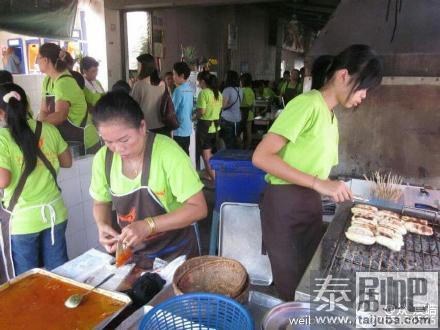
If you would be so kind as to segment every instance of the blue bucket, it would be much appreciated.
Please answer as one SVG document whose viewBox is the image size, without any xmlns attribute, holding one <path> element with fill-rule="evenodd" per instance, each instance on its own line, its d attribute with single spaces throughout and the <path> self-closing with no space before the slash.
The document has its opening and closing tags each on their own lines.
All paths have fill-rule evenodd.
<svg viewBox="0 0 440 330">
<path fill-rule="evenodd" d="M 252 317 L 248 311 L 241 305 L 234 300 L 221 295 L 208 293 L 193 293 L 176 296 L 156 306 L 146 314 L 141 323 L 139 329 L 142 330 L 183 330 L 190 329 L 194 330 L 199 329 L 236 330 L 253 330 L 254 328 Z"/>
</svg>

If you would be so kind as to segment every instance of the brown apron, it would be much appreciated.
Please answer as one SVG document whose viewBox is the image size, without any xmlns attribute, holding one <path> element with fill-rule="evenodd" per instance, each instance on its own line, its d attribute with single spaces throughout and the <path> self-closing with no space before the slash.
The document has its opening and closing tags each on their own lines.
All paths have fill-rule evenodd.
<svg viewBox="0 0 440 330">
<path fill-rule="evenodd" d="M 77 126 L 72 123 L 67 119 L 62 123 L 57 126 L 58 130 L 65 141 L 70 142 L 77 142 L 81 143 L 82 147 L 81 154 L 89 153 L 90 154 L 95 154 L 100 148 L 102 144 L 98 143 L 91 147 L 86 150 L 85 147 L 85 129 L 87 124 L 88 116 L 88 110 L 87 110 L 84 117 L 79 126 Z M 55 111 L 55 96 L 50 94 L 47 92 L 49 84 L 51 81 L 49 78 L 46 84 L 46 105 L 51 113 Z M 62 75 L 57 79 L 70 78 L 75 79 L 70 75 Z"/>
<path fill-rule="evenodd" d="M 322 209 L 320 194 L 311 189 L 292 184 L 280 185 L 273 185 L 269 184 L 264 192 L 260 203 L 263 245 L 267 252 L 270 260 L 275 286 L 281 298 L 287 301 L 294 300 L 295 291 L 322 237 L 323 232 Z"/>
<path fill-rule="evenodd" d="M 0 284 L 6 282 L 15 277 L 15 272 L 12 257 L 11 241 L 10 234 L 11 216 L 14 208 L 17 203 L 24 188 L 27 178 L 31 173 L 26 171 L 26 168 L 19 180 L 16 189 L 15 189 L 7 209 L 4 208 L 3 203 L 0 203 L 0 223 L 1 227 L 0 248 L 1 252 L 0 257 Z M 57 176 L 56 171 L 50 162 L 39 148 L 38 150 L 37 155 L 52 175 L 59 190 L 61 190 L 57 183 Z M 37 121 L 36 129 L 34 133 L 38 141 L 40 139 L 42 128 L 42 122 Z"/>
<path fill-rule="evenodd" d="M 121 195 L 116 195 L 110 189 L 113 205 L 116 211 L 118 224 L 121 229 L 135 221 L 144 221 L 145 218 L 158 216 L 168 213 L 159 199 L 148 186 L 148 182 L 150 174 L 150 165 L 155 133 L 150 132 L 148 135 L 145 149 L 141 179 L 141 187 L 129 193 Z M 134 252 L 134 260 L 137 266 L 146 269 L 151 269 L 155 258 L 158 257 L 163 260 L 170 261 L 181 255 L 187 255 L 188 258 L 198 255 L 197 241 L 194 226 L 188 226 L 184 228 L 156 234 L 148 239 L 139 247 Z M 110 176 L 113 154 L 110 149 L 107 149 L 105 161 L 105 171 L 107 181 L 110 187 Z"/>
</svg>

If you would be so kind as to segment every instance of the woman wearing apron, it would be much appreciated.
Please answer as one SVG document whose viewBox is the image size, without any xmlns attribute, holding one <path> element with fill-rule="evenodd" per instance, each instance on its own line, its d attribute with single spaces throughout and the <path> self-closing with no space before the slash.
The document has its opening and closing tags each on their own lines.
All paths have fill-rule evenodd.
<svg viewBox="0 0 440 330">
<path fill-rule="evenodd" d="M 96 154 L 93 163 L 90 193 L 94 201 L 94 215 L 98 228 L 100 241 L 109 253 L 115 252 L 118 239 L 134 250 L 134 260 L 139 267 L 147 269 L 151 267 L 156 257 L 169 261 L 181 255 L 198 256 L 197 241 L 193 224 L 207 216 L 207 207 L 202 190 L 203 186 L 187 155 L 173 140 L 166 136 L 147 131 L 143 112 L 134 99 L 122 92 L 110 92 L 102 97 L 95 107 L 94 122 L 106 146 Z M 120 234 L 112 226 L 112 206 L 116 210 Z"/>
<path fill-rule="evenodd" d="M 92 119 L 87 110 L 87 104 L 83 92 L 67 69 L 66 56 L 67 53 L 57 45 L 52 43 L 46 43 L 40 47 L 37 59 L 41 72 L 45 73 L 46 77 L 43 81 L 42 92 L 43 96 L 39 116 L 39 120 L 55 125 L 59 130 L 64 139 L 69 142 L 78 142 L 84 144 L 86 153 L 95 153 L 100 147 L 100 142 L 96 129 L 92 123 Z"/>
<path fill-rule="evenodd" d="M 258 146 L 253 156 L 253 164 L 268 173 L 266 179 L 269 183 L 260 203 L 261 213 L 263 243 L 267 251 L 271 264 L 275 286 L 281 298 L 285 300 L 294 300 L 295 290 L 321 238 L 322 222 L 321 194 L 332 197 L 336 203 L 352 199 L 352 193 L 343 182 L 328 180 L 331 168 L 338 163 L 338 124 L 333 111 L 336 106 L 340 105 L 345 108 L 352 108 L 358 106 L 366 96 L 367 90 L 380 84 L 382 76 L 382 66 L 377 56 L 367 45 L 352 45 L 329 61 L 325 67 L 325 84 L 318 89 L 302 94 L 291 101 L 273 124 L 269 132 Z"/>
<path fill-rule="evenodd" d="M 71 167 L 72 159 L 67 145 L 56 128 L 51 125 L 41 123 L 29 118 L 27 110 L 28 105 L 26 95 L 22 88 L 12 83 L 7 83 L 0 86 L 0 120 L 2 128 L 0 130 L 0 189 L 4 189 L 4 196 L 0 207 L 1 231 L 0 240 L 1 244 L 0 265 L 0 283 L 5 281 L 32 268 L 44 266 L 49 269 L 55 268 L 67 261 L 65 234 L 67 219 L 67 211 L 55 178 L 60 167 Z"/>
</svg>

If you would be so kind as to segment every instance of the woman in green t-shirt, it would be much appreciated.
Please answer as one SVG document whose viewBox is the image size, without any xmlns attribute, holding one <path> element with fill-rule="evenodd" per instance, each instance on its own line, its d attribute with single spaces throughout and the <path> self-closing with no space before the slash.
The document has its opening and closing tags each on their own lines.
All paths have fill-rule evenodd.
<svg viewBox="0 0 440 330">
<path fill-rule="evenodd" d="M 44 266 L 49 269 L 55 268 L 67 261 L 65 234 L 67 219 L 67 211 L 56 181 L 56 174 L 60 167 L 70 167 L 72 163 L 71 155 L 67 145 L 56 128 L 49 124 L 43 124 L 30 118 L 27 111 L 28 104 L 25 93 L 21 87 L 12 83 L 0 85 L 0 121 L 5 128 L 0 128 L 0 189 L 4 189 L 4 195 L 0 209 L 0 214 L 3 238 L 2 251 L 0 260 L 0 282 L 33 268 Z M 4 277 L 6 268 L 8 276 Z"/>
<path fill-rule="evenodd" d="M 368 90 L 380 84 L 382 77 L 382 65 L 378 57 L 367 45 L 352 45 L 322 65 L 321 70 L 314 70 L 315 73 L 322 73 L 325 79 L 320 79 L 319 75 L 314 74 L 312 79 L 325 82 L 315 90 L 299 95 L 289 103 L 274 123 L 269 132 L 258 146 L 253 156 L 253 164 L 268 173 L 266 179 L 269 183 L 260 202 L 263 242 L 270 259 L 275 286 L 281 298 L 285 300 L 293 300 L 296 288 L 321 238 L 322 222 L 321 194 L 332 197 L 335 202 L 341 202 L 352 199 L 352 193 L 342 181 L 333 181 L 328 179 L 331 168 L 338 163 L 338 133 L 337 120 L 333 111 L 336 106 L 340 105 L 346 108 L 357 107 L 366 96 Z"/>
<path fill-rule="evenodd" d="M 207 175 L 207 179 L 214 180 L 215 178 L 215 174 L 210 165 L 209 161 L 212 156 L 212 149 L 215 148 L 219 129 L 219 121 L 223 99 L 218 87 L 218 81 L 216 76 L 211 74 L 208 72 L 202 72 L 198 74 L 197 79 L 202 90 L 198 96 L 196 105 L 197 109 L 196 117 L 198 118 L 197 125 L 196 138 L 197 150 L 197 154 L 202 156 L 202 157 Z"/>
<path fill-rule="evenodd" d="M 57 45 L 52 43 L 46 43 L 40 47 L 37 59 L 41 72 L 46 74 L 42 88 L 42 99 L 41 106 L 38 118 L 42 121 L 47 122 L 56 126 L 65 140 L 69 142 L 78 142 L 84 144 L 86 153 L 95 153 L 100 147 L 99 137 L 95 128 L 92 123 L 92 119 L 88 112 L 87 104 L 83 90 L 79 86 L 68 70 L 66 61 L 67 53 Z"/>
<path fill-rule="evenodd" d="M 135 263 L 141 268 L 150 269 L 156 257 L 169 261 L 180 255 L 195 256 L 199 254 L 195 228 L 192 224 L 206 217 L 207 213 L 206 202 L 202 190 L 203 186 L 189 158 L 176 142 L 165 135 L 147 131 L 148 124 L 139 105 L 132 97 L 122 92 L 110 92 L 103 96 L 98 102 L 94 111 L 94 121 L 106 146 L 96 154 L 93 163 L 90 193 L 94 201 L 93 212 L 98 228 L 100 242 L 108 252 L 115 252 L 118 241 L 133 249 Z M 112 209 L 116 210 L 120 234 L 112 227 Z"/>
<path fill-rule="evenodd" d="M 241 130 L 243 133 L 243 143 L 244 149 L 250 149 L 251 144 L 252 140 L 252 129 L 254 117 L 254 113 L 255 103 L 256 99 L 255 94 L 252 88 L 252 78 L 251 74 L 247 73 L 243 73 L 240 78 L 240 81 L 242 89 L 243 97 L 241 101 L 240 107 L 241 113 Z"/>
</svg>

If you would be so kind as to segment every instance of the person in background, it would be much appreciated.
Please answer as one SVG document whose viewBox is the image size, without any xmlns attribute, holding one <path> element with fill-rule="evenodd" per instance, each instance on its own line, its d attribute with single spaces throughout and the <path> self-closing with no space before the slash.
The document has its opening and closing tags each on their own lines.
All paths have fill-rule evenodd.
<svg viewBox="0 0 440 330">
<path fill-rule="evenodd" d="M 80 71 L 84 78 L 85 82 L 84 94 L 89 108 L 94 107 L 97 102 L 102 96 L 105 92 L 104 88 L 103 88 L 101 83 L 95 78 L 97 78 L 99 63 L 93 57 L 85 56 L 80 61 Z"/>
<path fill-rule="evenodd" d="M 2 62 L 3 60 L 3 68 L 13 74 L 19 74 L 21 73 L 20 66 L 21 62 L 17 55 L 15 53 L 13 48 L 8 46 L 7 50 L 3 50 L 2 56 L 3 54 Z"/>
<path fill-rule="evenodd" d="M 191 71 L 186 62 L 176 62 L 173 67 L 173 81 L 179 86 L 173 91 L 172 98 L 179 124 L 179 128 L 173 131 L 173 138 L 185 152 L 189 156 L 190 137 L 193 129 L 192 122 L 192 117 L 194 98 L 194 93 L 190 85 L 187 81 L 190 75 Z"/>
<path fill-rule="evenodd" d="M 65 235 L 68 213 L 56 180 L 56 176 L 60 167 L 70 167 L 72 163 L 72 158 L 67 145 L 56 128 L 50 124 L 38 122 L 30 118 L 27 111 L 28 105 L 24 89 L 12 83 L 0 84 L 0 120 L 6 128 L 0 129 L 0 189 L 4 189 L 4 196 L 0 207 L 3 231 L 3 235 L 9 231 L 10 237 L 3 237 L 3 257 L 9 258 L 11 254 L 5 251 L 12 249 L 13 269 L 9 269 L 9 277 L 13 277 L 33 268 L 44 267 L 50 270 L 61 265 L 67 261 L 67 256 Z"/>
<path fill-rule="evenodd" d="M 283 97 L 284 103 L 286 104 L 295 97 L 301 93 L 299 90 L 300 86 L 300 74 L 299 70 L 293 69 L 291 72 L 290 79 L 290 83 L 285 90 L 285 91 L 282 97 Z"/>
<path fill-rule="evenodd" d="M 172 95 L 176 87 L 176 84 L 174 78 L 173 72 L 169 71 L 170 72 L 166 72 L 164 77 L 164 81 L 168 89 L 169 89 L 170 95 Z"/>
<path fill-rule="evenodd" d="M 299 71 L 300 74 L 299 81 L 297 89 L 298 93 L 299 94 L 303 93 L 304 87 L 305 71 L 305 67 L 303 66 Z"/>
<path fill-rule="evenodd" d="M 83 91 L 78 85 L 76 81 L 68 71 L 66 59 L 67 53 L 54 43 L 45 43 L 40 47 L 37 59 L 41 72 L 47 74 L 43 81 L 42 92 L 42 99 L 40 111 L 38 116 L 39 120 L 52 124 L 58 127 L 61 134 L 66 141 L 71 141 L 78 142 L 84 145 L 85 152 L 90 153 L 95 153 L 101 146 L 97 132 L 88 113 L 87 105 Z"/>
<path fill-rule="evenodd" d="M 131 88 L 129 84 L 124 80 L 118 80 L 112 87 L 112 91 L 121 91 L 127 94 L 130 94 L 131 92 Z"/>
<path fill-rule="evenodd" d="M 76 81 L 79 87 L 83 90 L 84 90 L 85 86 L 85 80 L 81 73 L 78 72 L 73 70 L 73 69 L 75 62 L 75 61 L 68 51 L 67 53 L 66 51 L 66 60 L 67 68 L 72 76 Z"/>
<path fill-rule="evenodd" d="M 219 129 L 219 120 L 222 107 L 222 96 L 218 88 L 218 82 L 216 76 L 205 71 L 198 74 L 197 78 L 200 88 L 202 89 L 198 96 L 196 105 L 197 109 L 196 117 L 198 118 L 196 135 L 197 145 L 197 154 L 202 156 L 206 173 L 205 179 L 215 181 L 215 173 L 211 167 L 209 161 L 212 156 L 212 149 L 216 147 L 217 136 Z"/>
<path fill-rule="evenodd" d="M 254 108 L 256 99 L 255 94 L 252 88 L 252 77 L 250 73 L 243 73 L 240 78 L 242 90 L 243 97 L 240 105 L 241 115 L 241 130 L 243 133 L 243 146 L 245 150 L 250 149 L 251 144 L 252 140 L 252 126 L 254 118 Z"/>
<path fill-rule="evenodd" d="M 271 103 L 275 101 L 276 97 L 276 94 L 269 84 L 270 84 L 268 80 L 264 80 L 263 83 L 263 98 L 270 101 Z"/>
<path fill-rule="evenodd" d="M 290 71 L 286 70 L 283 74 L 283 78 L 280 82 L 277 89 L 278 90 L 278 94 L 280 97 L 284 96 L 284 94 L 287 88 L 292 87 L 291 84 L 290 75 Z"/>
<path fill-rule="evenodd" d="M 220 133 L 225 143 L 227 149 L 237 149 L 241 147 L 240 136 L 241 132 L 240 127 L 241 118 L 240 105 L 243 98 L 243 94 L 240 88 L 240 82 L 238 73 L 235 71 L 227 71 L 225 82 L 225 87 L 222 94 L 223 98 L 223 104 L 220 123 L 221 130 Z"/>
<path fill-rule="evenodd" d="M 203 186 L 189 158 L 173 140 L 166 136 L 148 131 L 143 112 L 136 101 L 124 92 L 108 92 L 101 98 L 93 112 L 95 123 L 106 145 L 96 155 L 93 160 L 91 185 L 89 191 L 94 201 L 93 212 L 98 229 L 100 242 L 109 253 L 115 253 L 118 240 L 135 252 L 133 260 L 140 268 L 151 269 L 155 258 L 158 257 L 168 262 L 183 254 L 190 258 L 198 255 L 198 246 L 195 228 L 192 224 L 207 217 L 207 206 L 202 190 Z M 112 225 L 112 209 L 116 210 L 120 235 Z"/>
<path fill-rule="evenodd" d="M 271 265 L 275 286 L 281 299 L 288 301 L 294 299 L 296 288 L 322 236 L 322 210 L 321 195 L 330 196 L 336 203 L 352 200 L 352 193 L 344 182 L 330 180 L 329 175 L 332 167 L 338 163 L 338 144 L 339 140 L 338 125 L 334 110 L 338 105 L 348 108 L 356 107 L 364 100 L 369 89 L 380 84 L 382 77 L 382 64 L 375 52 L 365 45 L 352 45 L 336 56 L 329 59 L 323 67 L 324 84 L 309 92 L 301 94 L 290 102 L 272 125 L 268 133 L 257 147 L 253 155 L 253 164 L 267 173 L 266 179 L 269 183 L 260 202 L 263 244 L 267 250 Z"/>
<path fill-rule="evenodd" d="M 162 121 L 160 113 L 160 109 L 162 98 L 166 88 L 164 83 L 160 80 L 154 57 L 149 54 L 143 54 L 137 57 L 139 71 L 138 75 L 138 79 L 134 84 L 130 95 L 138 102 L 144 114 L 145 120 L 148 126 L 147 127 L 150 131 L 171 137 L 171 130 L 166 127 Z"/>
</svg>

